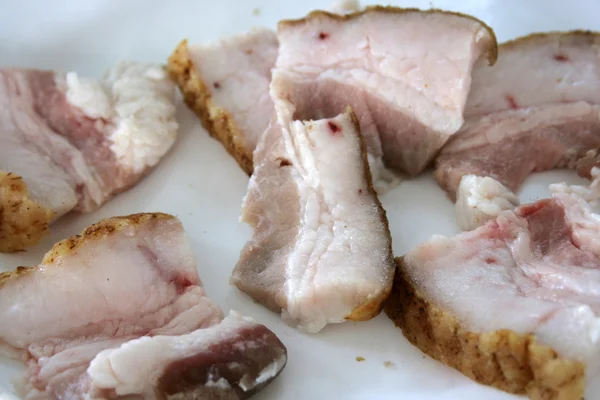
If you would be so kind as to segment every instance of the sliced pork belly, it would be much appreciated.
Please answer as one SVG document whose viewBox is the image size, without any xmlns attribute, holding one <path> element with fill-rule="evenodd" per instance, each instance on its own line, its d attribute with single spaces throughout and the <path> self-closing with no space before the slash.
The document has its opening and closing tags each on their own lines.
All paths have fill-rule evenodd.
<svg viewBox="0 0 600 400">
<path fill-rule="evenodd" d="M 474 69 L 472 86 L 465 112 L 467 119 L 461 131 L 445 146 L 436 162 L 436 178 L 452 199 L 457 199 L 457 193 L 465 192 L 470 185 L 468 176 L 492 178 L 512 196 L 531 172 L 560 168 L 576 169 L 581 176 L 589 177 L 590 169 L 600 163 L 597 151 L 600 145 L 600 39 L 597 33 L 577 32 L 536 34 L 504 44 L 499 48 L 499 60 L 491 69 L 480 62 Z M 459 220 L 478 220 L 484 222 L 497 216 L 497 211 L 486 215 L 474 206 L 479 203 L 472 197 L 472 207 L 459 208 Z M 472 229 L 478 224 L 462 225 L 466 229 Z M 469 218 L 469 213 L 480 214 L 479 218 Z M 499 200 L 511 208 L 510 200 L 507 204 L 504 199 Z"/>
<path fill-rule="evenodd" d="M 60 242 L 47 253 L 39 266 L 32 268 L 20 267 L 14 272 L 0 274 L 0 320 L 10 322 L 0 325 L 0 349 L 8 355 L 19 358 L 27 363 L 27 376 L 22 389 L 26 399 L 56 399 L 115 398 L 119 393 L 97 382 L 87 368 L 99 353 L 108 349 L 122 349 L 129 341 L 143 337 L 179 337 L 183 346 L 189 342 L 189 335 L 196 335 L 197 343 L 187 349 L 198 352 L 203 342 L 209 347 L 217 344 L 219 337 L 205 336 L 197 330 L 218 325 L 224 317 L 220 308 L 207 298 L 198 276 L 193 253 L 181 224 L 175 217 L 163 214 L 140 214 L 127 217 L 111 218 L 91 226 L 80 235 Z M 210 359 L 198 359 L 187 362 L 188 372 L 196 368 L 205 368 Z M 224 343 L 231 343 L 237 331 L 231 327 L 215 328 L 218 332 L 228 332 Z M 173 355 L 165 366 L 165 372 L 176 359 Z M 189 384 L 205 385 L 207 380 L 198 380 Z M 139 368 L 129 372 L 141 372 Z"/>
<path fill-rule="evenodd" d="M 35 209 L 41 209 L 57 218 L 72 210 L 88 212 L 97 208 L 117 193 L 135 184 L 148 170 L 156 164 L 172 145 L 175 139 L 177 127 L 174 103 L 174 87 L 161 67 L 132 63 L 121 63 L 107 73 L 103 80 L 80 78 L 74 73 L 63 74 L 47 71 L 11 69 L 0 69 L 0 171 L 22 178 Z M 32 232 L 27 241 L 0 246 L 20 250 L 38 240 L 31 239 L 47 228 L 49 218 L 44 218 L 37 232 Z M 23 218 L 38 219 L 23 214 Z M 9 218 L 21 218 L 16 214 Z"/>
<path fill-rule="evenodd" d="M 351 110 L 334 118 L 315 121 L 292 121 L 293 107 L 284 101 L 277 100 L 278 118 L 273 120 L 255 152 L 255 167 L 242 208 L 242 220 L 254 228 L 253 236 L 242 251 L 240 259 L 233 273 L 232 283 L 271 310 L 281 313 L 287 322 L 309 332 L 317 332 L 329 323 L 338 323 L 347 319 L 362 320 L 371 318 L 379 313 L 382 302 L 389 293 L 393 271 L 390 234 L 385 214 L 373 190 L 366 159 L 366 153 L 355 117 Z"/>
<path fill-rule="evenodd" d="M 271 70 L 278 54 L 278 44 L 275 32 L 262 28 L 205 45 L 188 45 L 187 40 L 182 41 L 175 50 L 169 59 L 169 71 L 173 79 L 177 81 L 188 106 L 199 115 L 207 131 L 221 142 L 226 149 L 237 161 L 244 171 L 251 175 L 253 169 L 252 154 L 260 137 L 267 127 L 273 113 L 273 103 L 269 95 L 269 86 L 271 79 Z"/>
<path fill-rule="evenodd" d="M 350 105 L 356 113 L 371 156 L 375 159 L 383 157 L 383 162 L 389 167 L 413 175 L 423 170 L 449 137 L 459 129 L 463 122 L 463 110 L 470 85 L 472 64 L 486 53 L 490 62 L 495 60 L 496 43 L 492 30 L 472 17 L 439 11 L 425 11 L 387 7 L 368 7 L 363 11 L 342 16 L 317 10 L 301 20 L 279 22 L 277 35 L 280 45 L 276 66 L 273 71 L 272 86 L 280 95 L 296 105 L 295 119 L 306 120 L 333 117 Z"/>
<path fill-rule="evenodd" d="M 246 398 L 257 392 L 275 378 L 287 363 L 286 349 L 272 331 L 248 318 L 236 313 L 232 313 L 219 324 L 205 329 L 197 330 L 186 335 L 145 337 L 127 342 L 118 348 L 101 351 L 91 364 L 88 371 L 92 384 L 112 394 L 110 397 L 138 394 L 152 394 L 156 392 L 169 396 L 200 399 Z"/>
<path fill-rule="evenodd" d="M 560 184 L 552 198 L 525 205 L 513 211 L 504 211 L 500 216 L 475 230 L 452 237 L 435 236 L 398 260 L 398 269 L 393 291 L 386 306 L 386 312 L 403 331 L 408 339 L 426 353 L 480 382 L 514 393 L 527 393 L 532 399 L 581 399 L 586 385 L 598 376 L 600 349 L 600 247 L 600 216 L 594 212 L 584 197 Z"/>
</svg>

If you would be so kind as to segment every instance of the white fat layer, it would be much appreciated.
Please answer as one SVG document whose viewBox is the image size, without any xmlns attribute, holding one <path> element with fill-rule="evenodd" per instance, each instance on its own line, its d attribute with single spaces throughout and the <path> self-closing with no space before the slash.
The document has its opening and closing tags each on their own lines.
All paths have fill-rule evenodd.
<svg viewBox="0 0 600 400">
<path fill-rule="evenodd" d="M 212 387 L 224 390 L 230 389 L 231 387 L 229 383 L 225 378 L 221 377 L 218 380 L 214 381 L 211 373 L 209 373 L 209 375 L 208 379 L 205 384 L 206 387 Z"/>
<path fill-rule="evenodd" d="M 228 340 L 241 329 L 257 324 L 250 319 L 233 312 L 219 324 L 206 328 L 196 330 L 188 334 L 176 336 L 164 336 L 144 337 L 127 342 L 115 349 L 104 350 L 93 359 L 87 371 L 93 385 L 98 388 L 103 389 L 113 390 L 120 396 L 150 392 L 164 372 L 164 367 L 177 360 L 206 350 L 212 345 L 221 341 Z M 273 378 L 285 364 L 285 358 L 283 363 L 274 362 L 262 371 L 256 382 L 246 382 L 249 389 L 269 379 L 268 374 Z M 225 389 L 230 387 L 229 382 L 209 376 L 206 385 Z M 264 380 L 259 382 L 261 375 Z"/>
<path fill-rule="evenodd" d="M 268 381 L 276 376 L 281 370 L 285 365 L 287 361 L 287 356 L 284 354 L 278 359 L 271 363 L 260 372 L 256 379 L 253 379 L 247 375 L 246 375 L 240 380 L 239 385 L 242 390 L 246 392 L 253 389 L 257 386 Z"/>
<path fill-rule="evenodd" d="M 66 96 L 69 103 L 77 107 L 92 118 L 103 118 L 111 123 L 110 148 L 114 153 L 119 164 L 130 168 L 137 173 L 141 172 L 146 168 L 156 165 L 160 159 L 174 143 L 178 126 L 175 117 L 174 97 L 175 93 L 174 85 L 170 80 L 162 67 L 157 65 L 128 62 L 121 62 L 108 72 L 102 80 L 97 80 L 78 77 L 74 72 L 67 74 L 66 82 L 67 88 Z"/>
<path fill-rule="evenodd" d="M 457 193 L 457 200 L 455 206 L 457 221 L 461 229 L 466 231 L 475 229 L 490 220 L 494 219 L 506 210 L 511 210 L 519 205 L 519 199 L 513 192 L 501 183 L 490 177 L 482 177 L 474 175 L 466 175 L 462 177 Z"/>
<path fill-rule="evenodd" d="M 301 226 L 294 248 L 287 259 L 285 288 L 288 308 L 282 311 L 282 316 L 286 322 L 308 332 L 318 332 L 329 323 L 339 323 L 344 321 L 356 307 L 376 297 L 388 286 L 393 266 L 390 262 L 385 223 L 381 222 L 374 196 L 368 193 L 358 133 L 349 113 L 343 114 L 331 119 L 304 122 L 292 120 L 294 106 L 285 100 L 279 99 L 275 101 L 278 123 L 281 128 L 287 155 L 295 167 L 292 173 L 299 192 Z M 335 135 L 330 133 L 329 124 L 337 124 L 340 129 Z"/>
</svg>

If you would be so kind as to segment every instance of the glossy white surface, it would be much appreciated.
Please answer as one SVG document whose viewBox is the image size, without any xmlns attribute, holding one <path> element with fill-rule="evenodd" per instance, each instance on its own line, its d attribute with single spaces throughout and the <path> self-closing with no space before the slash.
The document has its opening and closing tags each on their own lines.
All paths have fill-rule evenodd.
<svg viewBox="0 0 600 400">
<path fill-rule="evenodd" d="M 190 236 L 197 256 L 199 272 L 209 295 L 226 311 L 233 309 L 251 316 L 275 331 L 288 348 L 289 362 L 282 375 L 256 399 L 320 399 L 324 398 L 375 399 L 498 400 L 516 397 L 476 384 L 455 371 L 432 360 L 410 345 L 384 314 L 366 323 L 348 323 L 328 327 L 317 335 L 302 334 L 285 325 L 277 315 L 267 311 L 229 285 L 229 275 L 251 231 L 237 220 L 248 179 L 218 142 L 208 137 L 197 118 L 186 107 L 179 105 L 181 135 L 174 148 L 153 173 L 133 189 L 121 195 L 93 214 L 68 216 L 56 224 L 40 245 L 24 253 L 0 256 L 0 270 L 9 270 L 19 265 L 35 265 L 54 242 L 77 233 L 100 218 L 146 211 L 160 211 L 178 215 Z M 274 27 L 280 18 L 299 17 L 312 9 L 329 7 L 329 1 L 203 0 L 169 2 L 144 0 L 20 1 L 0 0 L 0 66 L 71 70 L 97 77 L 120 59 L 164 62 L 181 38 L 187 37 L 193 42 L 212 40 L 256 26 Z M 600 30 L 600 3 L 596 0 L 563 1 L 559 0 L 436 0 L 432 1 L 395 1 L 398 6 L 435 7 L 473 14 L 493 26 L 500 42 L 535 31 L 576 29 Z M 395 254 L 399 255 L 434 234 L 452 234 L 457 231 L 453 206 L 428 172 L 418 178 L 404 183 L 381 199 L 390 219 Z M 571 172 L 558 171 L 530 176 L 520 194 L 522 202 L 549 195 L 548 184 L 559 181 L 580 182 Z M 4 398 L 2 390 L 13 392 L 10 383 L 23 369 L 17 363 L 0 360 L 0 399 Z M 357 355 L 366 359 L 356 362 Z"/>
</svg>

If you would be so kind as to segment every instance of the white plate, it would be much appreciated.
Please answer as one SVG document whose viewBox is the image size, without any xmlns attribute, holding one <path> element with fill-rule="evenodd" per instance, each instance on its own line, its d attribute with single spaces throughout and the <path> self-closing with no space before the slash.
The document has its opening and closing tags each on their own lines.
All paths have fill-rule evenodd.
<svg viewBox="0 0 600 400">
<path fill-rule="evenodd" d="M 253 317 L 273 330 L 288 347 L 289 363 L 280 377 L 259 395 L 256 399 L 363 399 L 370 398 L 383 399 L 498 400 L 516 397 L 474 383 L 457 372 L 434 361 L 412 346 L 384 315 L 365 323 L 347 323 L 328 327 L 320 334 L 306 335 L 286 326 L 278 316 L 255 304 L 228 283 L 230 273 L 250 233 L 249 228 L 238 222 L 240 202 L 245 193 L 248 179 L 218 142 L 208 137 L 195 115 L 181 105 L 179 114 L 181 125 L 180 138 L 172 151 L 152 174 L 133 189 L 121 195 L 93 214 L 69 216 L 53 226 L 51 234 L 37 247 L 21 254 L 0 256 L 0 270 L 9 270 L 19 265 L 36 265 L 55 241 L 77 233 L 90 224 L 104 217 L 147 211 L 160 211 L 177 215 L 182 221 L 193 242 L 200 275 L 210 296 L 225 310 L 234 309 Z M 257 26 L 274 27 L 278 19 L 301 16 L 312 9 L 329 7 L 328 1 L 198 0 L 165 2 L 144 0 L 28 1 L 1 0 L 0 5 L 0 66 L 28 67 L 78 71 L 85 74 L 98 75 L 120 59 L 164 62 L 179 41 L 186 36 L 194 43 L 212 40 Z M 398 6 L 433 7 L 469 13 L 493 26 L 500 42 L 535 31 L 575 29 L 579 28 L 600 30 L 600 3 L 596 0 L 565 1 L 535 0 L 394 1 Z M 434 235 L 456 233 L 452 205 L 427 172 L 417 179 L 405 182 L 397 189 L 381 198 L 390 221 L 396 256 Z M 551 172 L 530 177 L 521 193 L 521 200 L 528 201 L 548 195 L 547 184 L 558 181 L 581 182 L 571 172 Z M 12 393 L 11 381 L 24 370 L 17 363 L 0 360 L 0 392 Z M 356 356 L 364 357 L 365 361 L 357 363 Z"/>
</svg>

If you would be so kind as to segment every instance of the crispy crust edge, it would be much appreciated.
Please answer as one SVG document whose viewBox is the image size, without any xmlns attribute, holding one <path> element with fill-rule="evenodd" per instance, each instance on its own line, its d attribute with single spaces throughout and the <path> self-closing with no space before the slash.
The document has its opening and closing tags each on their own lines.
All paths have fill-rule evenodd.
<svg viewBox="0 0 600 400">
<path fill-rule="evenodd" d="M 600 32 L 588 30 L 572 30 L 568 31 L 558 31 L 538 32 L 514 38 L 499 45 L 499 51 L 511 50 L 538 40 L 545 40 L 543 39 L 551 40 L 555 38 L 566 40 L 580 38 L 589 41 L 589 45 L 596 44 L 600 44 Z"/>
<path fill-rule="evenodd" d="M 178 45 L 168 59 L 168 71 L 170 76 L 178 85 L 182 93 L 185 102 L 200 118 L 203 125 L 210 135 L 220 141 L 230 155 L 234 157 L 238 164 L 248 175 L 252 174 L 253 168 L 252 149 L 245 148 L 243 136 L 234 120 L 227 110 L 221 108 L 214 104 L 211 94 L 202 78 L 194 66 L 189 54 L 187 39 L 183 39 Z"/>
<path fill-rule="evenodd" d="M 366 181 L 369 194 L 373 196 L 376 202 L 381 222 L 385 225 L 386 236 L 389 244 L 389 261 L 391 269 L 389 279 L 389 284 L 384 290 L 377 294 L 372 298 L 368 299 L 363 303 L 354 308 L 350 314 L 346 316 L 346 320 L 359 321 L 364 321 L 372 319 L 380 313 L 383 308 L 384 303 L 392 290 L 393 278 L 395 270 L 394 265 L 391 233 L 389 227 L 389 222 L 387 218 L 386 212 L 381 203 L 374 189 L 372 178 L 368 162 L 366 143 L 361 131 L 359 122 L 351 107 L 347 106 L 345 113 L 349 113 L 358 134 L 363 161 Z"/>
<path fill-rule="evenodd" d="M 29 190 L 21 177 L 9 172 L 0 171 L 0 253 L 9 253 L 21 251 L 28 247 L 36 245 L 49 230 L 49 225 L 55 215 L 53 211 L 36 202 L 29 197 Z"/>
<path fill-rule="evenodd" d="M 278 23 L 278 30 L 282 27 L 299 25 L 307 23 L 312 19 L 321 18 L 328 18 L 340 21 L 347 21 L 362 17 L 363 15 L 376 12 L 395 14 L 415 13 L 430 14 L 444 14 L 469 19 L 480 24 L 488 33 L 491 39 L 491 45 L 484 54 L 486 55 L 489 65 L 495 64 L 498 56 L 498 45 L 495 33 L 489 25 L 475 17 L 471 15 L 465 14 L 458 12 L 447 11 L 433 8 L 431 9 L 423 10 L 416 8 L 404 8 L 392 6 L 386 6 L 377 5 L 365 7 L 363 10 L 357 12 L 345 14 L 336 14 L 331 12 L 320 10 L 311 11 L 305 18 L 283 20 Z"/>
<path fill-rule="evenodd" d="M 510 330 L 500 330 L 487 333 L 477 333 L 464 330 L 453 315 L 426 300 L 408 278 L 403 270 L 403 259 L 400 257 L 395 260 L 398 267 L 394 281 L 392 292 L 385 305 L 385 312 L 396 325 L 401 328 L 405 337 L 418 348 L 435 359 L 456 369 L 475 381 L 515 394 L 527 394 L 530 398 L 538 400 L 570 400 L 583 398 L 585 387 L 585 366 L 580 362 L 561 358 L 552 348 L 538 343 L 533 335 L 516 333 Z"/>
<path fill-rule="evenodd" d="M 63 240 L 55 244 L 45 255 L 41 264 L 52 264 L 56 259 L 76 251 L 89 240 L 98 239 L 129 227 L 139 225 L 143 225 L 153 220 L 177 220 L 174 216 L 162 213 L 139 213 L 126 216 L 109 218 L 101 220 L 85 229 L 82 233 Z M 15 269 L 17 270 L 0 273 L 0 289 L 11 280 L 19 279 L 38 268 L 20 266 Z"/>
</svg>

